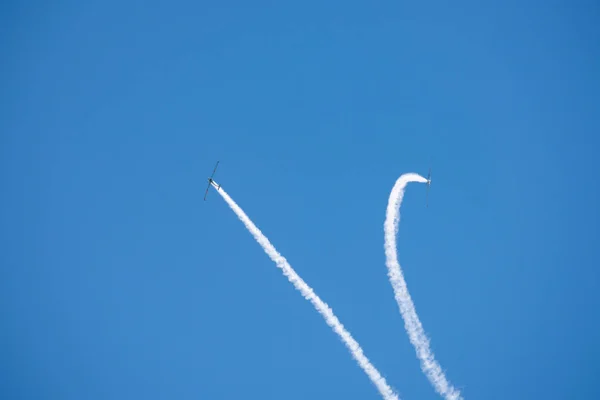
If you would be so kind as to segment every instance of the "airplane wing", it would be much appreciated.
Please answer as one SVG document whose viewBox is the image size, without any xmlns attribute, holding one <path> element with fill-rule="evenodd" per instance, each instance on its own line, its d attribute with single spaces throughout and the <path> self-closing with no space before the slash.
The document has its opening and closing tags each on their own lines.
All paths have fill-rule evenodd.
<svg viewBox="0 0 600 400">
<path fill-rule="evenodd" d="M 431 183 L 431 168 L 430 166 L 427 180 L 427 188 L 426 203 L 426 207 L 428 207 L 428 195 Z"/>
<path fill-rule="evenodd" d="M 210 188 L 212 180 L 212 178 L 213 178 L 219 163 L 219 161 L 218 160 L 213 171 L 210 178 L 209 179 L 209 183 L 206 190 L 204 198 L 204 201 L 206 201 L 206 197 Z M 218 188 L 221 186 L 217 185 L 217 189 Z"/>
<path fill-rule="evenodd" d="M 217 164 L 215 165 L 215 169 L 213 169 L 213 172 L 208 179 L 208 186 L 206 187 L 206 191 L 204 194 L 204 201 L 206 201 L 206 197 L 208 194 L 208 190 L 210 189 L 210 185 L 212 185 L 214 181 L 212 179 L 214 175 L 215 177 L 215 172 L 217 172 L 217 167 L 219 166 L 219 162 L 217 160 Z M 216 185 L 217 190 L 218 189 L 222 186 L 219 185 Z"/>
<path fill-rule="evenodd" d="M 212 173 L 210 178 L 212 179 L 213 178 L 219 163 L 219 162 L 218 160 L 213 171 L 213 173 Z"/>
</svg>

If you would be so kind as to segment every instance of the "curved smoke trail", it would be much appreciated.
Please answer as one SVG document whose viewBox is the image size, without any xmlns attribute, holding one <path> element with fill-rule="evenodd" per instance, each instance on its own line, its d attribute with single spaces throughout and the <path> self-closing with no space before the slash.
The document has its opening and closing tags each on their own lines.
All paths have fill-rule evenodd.
<svg viewBox="0 0 600 400">
<path fill-rule="evenodd" d="M 309 287 L 295 271 L 287 261 L 274 247 L 244 212 L 231 198 L 224 190 L 213 183 L 218 192 L 262 247 L 267 254 L 283 272 L 283 273 L 294 286 L 301 293 L 305 299 L 309 300 L 320 314 L 322 315 L 326 322 L 340 337 L 355 359 L 377 388 L 384 399 L 389 400 L 398 400 L 399 398 L 379 372 L 371 363 L 364 354 L 362 349 L 358 343 L 344 327 L 335 315 L 330 307 L 317 296 L 313 289 Z"/>
<path fill-rule="evenodd" d="M 421 368 L 437 392 L 448 400 L 462 399 L 461 394 L 449 383 L 429 346 L 429 341 L 418 317 L 397 258 L 396 241 L 400 217 L 399 211 L 406 185 L 410 182 L 416 182 L 427 183 L 426 179 L 416 173 L 408 173 L 400 176 L 393 187 L 389 198 L 384 226 L 386 264 L 390 281 L 394 291 L 395 297 L 401 312 L 410 341 L 414 347 L 421 364 Z"/>
</svg>

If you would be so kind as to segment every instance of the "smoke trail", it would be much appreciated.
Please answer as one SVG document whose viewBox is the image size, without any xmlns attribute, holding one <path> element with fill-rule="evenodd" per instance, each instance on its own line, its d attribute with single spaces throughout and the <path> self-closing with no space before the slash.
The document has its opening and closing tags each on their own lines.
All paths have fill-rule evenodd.
<svg viewBox="0 0 600 400">
<path fill-rule="evenodd" d="M 400 176 L 393 187 L 389 198 L 384 226 L 386 263 L 388 270 L 388 275 L 394 291 L 395 297 L 400 309 L 410 341 L 414 347 L 421 364 L 421 368 L 437 392 L 448 400 L 462 399 L 460 393 L 449 383 L 436 360 L 429 346 L 429 340 L 416 313 L 414 305 L 407 288 L 406 283 L 397 258 L 396 239 L 400 217 L 399 211 L 406 185 L 410 182 L 428 182 L 424 177 L 414 173 L 408 173 Z"/>
<path fill-rule="evenodd" d="M 400 398 L 394 392 L 381 375 L 364 354 L 362 349 L 358 343 L 344 327 L 327 304 L 323 302 L 295 271 L 286 260 L 274 247 L 243 211 L 222 188 L 218 188 L 217 192 L 219 193 L 254 237 L 268 255 L 283 272 L 283 273 L 305 299 L 309 300 L 323 317 L 328 325 L 338 334 L 351 353 L 353 357 L 375 385 L 384 399 L 389 400 L 397 400 Z"/>
</svg>

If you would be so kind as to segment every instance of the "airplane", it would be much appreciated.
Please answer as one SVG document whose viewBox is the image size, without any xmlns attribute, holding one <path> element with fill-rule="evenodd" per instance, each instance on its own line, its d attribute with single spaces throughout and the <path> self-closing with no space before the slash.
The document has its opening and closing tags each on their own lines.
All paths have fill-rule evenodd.
<svg viewBox="0 0 600 400">
<path fill-rule="evenodd" d="M 429 171 L 426 184 L 427 184 L 427 208 L 428 206 L 428 196 L 429 190 L 431 183 L 431 168 L 430 166 Z"/>
<path fill-rule="evenodd" d="M 217 162 L 214 169 L 212 174 L 208 179 L 208 185 L 205 193 L 204 200 L 205 201 L 206 201 L 206 197 L 210 188 L 211 184 L 214 184 L 218 191 L 219 188 L 220 190 L 220 185 L 219 185 L 212 179 L 215 173 L 219 163 L 219 161 L 217 161 Z"/>
</svg>

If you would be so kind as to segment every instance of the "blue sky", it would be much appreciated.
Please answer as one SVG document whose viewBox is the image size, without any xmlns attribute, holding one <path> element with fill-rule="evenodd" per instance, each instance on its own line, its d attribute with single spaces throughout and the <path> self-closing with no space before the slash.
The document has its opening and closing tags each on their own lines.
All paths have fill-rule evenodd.
<svg viewBox="0 0 600 400">
<path fill-rule="evenodd" d="M 401 212 L 399 255 L 414 302 L 441 366 L 467 399 L 598 399 L 599 318 L 598 170 L 600 79 L 600 10 L 596 2 L 365 2 L 120 2 L 112 1 L 3 3 L 0 30 L 1 68 L 0 150 L 2 194 L 0 198 L 1 270 L 0 397 L 10 399 L 295 399 L 318 398 L 377 399 L 377 391 L 310 304 L 296 292 L 215 192 L 203 203 L 205 180 L 217 159 L 222 161 L 216 178 L 302 276 L 331 307 L 403 399 L 439 399 L 420 371 L 386 276 L 383 248 L 383 224 L 388 194 L 400 173 L 433 171 L 429 207 L 425 208 L 425 185 L 409 184 Z"/>
</svg>

